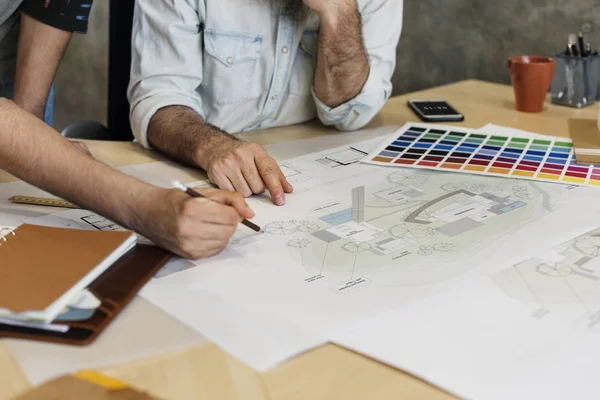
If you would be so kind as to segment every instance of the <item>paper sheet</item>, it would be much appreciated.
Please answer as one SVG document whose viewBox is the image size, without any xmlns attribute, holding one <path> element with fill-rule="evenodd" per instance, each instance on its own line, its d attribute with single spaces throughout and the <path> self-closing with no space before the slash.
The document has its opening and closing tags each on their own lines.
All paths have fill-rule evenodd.
<svg viewBox="0 0 600 400">
<path fill-rule="evenodd" d="M 452 174 L 387 169 L 353 163 L 346 165 L 335 154 L 349 154 L 350 146 L 368 152 L 396 128 L 389 128 L 335 135 L 268 147 L 269 153 L 281 160 L 301 156 L 281 162 L 296 189 L 284 208 L 274 207 L 268 198 L 258 197 L 250 200 L 258 215 L 256 222 L 269 229 L 270 234 L 256 235 L 241 227 L 228 250 L 219 256 L 205 261 L 178 260 L 164 269 L 143 292 L 146 297 L 195 330 L 189 329 L 142 299 L 136 299 L 91 348 L 81 348 L 11 340 L 4 341 L 33 384 L 73 370 L 123 362 L 202 342 L 198 330 L 234 355 L 258 369 L 267 369 L 288 358 L 333 339 L 345 338 L 340 333 L 377 315 L 407 305 L 448 288 L 468 278 L 495 272 L 545 250 L 548 242 L 557 243 L 579 234 L 588 217 L 574 201 L 583 198 L 598 203 L 598 192 L 591 189 L 548 184 L 531 184 L 513 180 L 485 177 L 458 177 Z M 57 210 L 36 206 L 14 206 L 1 203 L 10 195 L 21 194 L 44 197 L 44 193 L 21 182 L 0 185 L 0 218 L 5 208 L 27 214 L 16 219 L 22 221 Z M 162 163 L 150 163 L 128 171 L 143 179 L 165 187 L 173 177 L 172 172 L 162 173 Z M 493 296 L 489 307 L 522 311 L 515 299 Z M 561 220 L 559 225 L 546 217 L 564 210 L 578 217 Z M 504 202 L 525 203 L 520 207 L 495 207 L 502 212 L 489 215 L 491 208 Z M 193 173 L 177 178 L 185 182 L 207 182 Z M 463 190 L 473 195 L 460 194 L 443 199 L 439 198 Z M 560 347 L 565 354 L 572 350 L 570 345 Z M 456 219 L 464 210 L 466 217 Z M 363 241 L 351 241 L 352 235 Z M 366 137 L 376 139 L 361 143 Z"/>
<path fill-rule="evenodd" d="M 99 337 L 93 344 L 84 347 L 11 339 L 2 340 L 30 383 L 36 385 L 53 378 L 80 370 L 110 366 L 186 348 L 205 343 L 201 335 L 182 324 L 172 317 L 140 298 L 135 298 Z"/>
<path fill-rule="evenodd" d="M 398 311 L 377 317 L 335 338 L 336 343 L 412 373 L 463 398 L 486 399 L 596 399 L 600 389 L 600 384 L 594 376 L 600 349 L 597 338 L 600 331 L 600 229 L 594 229 L 553 248 L 550 243 L 537 255 L 550 254 L 550 261 L 529 259 L 501 271 L 460 284 L 444 293 Z M 559 226 L 569 222 L 573 213 L 562 211 L 548 217 L 547 223 Z M 581 230 L 593 224 L 600 224 L 600 218 L 596 214 L 578 222 Z M 595 204 L 583 202 L 580 206 L 590 210 Z M 554 255 L 557 251 L 561 255 L 557 262 Z"/>
<path fill-rule="evenodd" d="M 114 365 L 169 352 L 204 343 L 202 336 L 145 300 L 137 296 L 102 335 L 92 345 L 84 347 L 68 346 L 21 340 L 1 340 L 2 344 L 7 346 L 11 354 L 31 384 L 36 385 L 51 378 L 81 370 Z M 23 182 L 0 183 L 0 226 L 4 225 L 16 227 L 26 221 L 57 212 L 57 208 L 12 204 L 7 201 L 9 197 L 15 195 L 26 195 L 38 197 L 52 197 L 51 195 Z M 144 180 L 149 183 L 164 187 L 170 186 L 170 180 L 177 179 L 192 186 L 209 185 L 202 172 L 166 162 L 156 162 L 119 168 L 123 172 Z M 304 140 L 299 143 L 287 143 L 267 146 L 269 153 L 275 157 L 286 158 L 310 152 L 323 147 L 358 142 L 369 137 L 377 137 L 393 131 L 394 127 L 376 129 L 329 136 L 321 138 Z M 67 210 L 59 215 L 51 215 L 36 222 L 57 226 L 72 225 L 81 229 L 98 229 L 80 218 L 94 214 L 81 210 Z M 157 279 L 197 266 L 186 260 L 178 259 L 158 272 Z M 300 348 L 307 348 L 322 341 L 298 334 L 302 341 Z M 193 312 L 193 305 L 182 305 L 183 309 Z M 271 348 L 274 344 L 263 342 L 263 346 Z M 245 334 L 240 330 L 239 340 L 243 340 Z M 260 340 L 260 336 L 255 336 L 252 340 Z M 286 334 L 295 335 L 291 330 Z M 232 335 L 239 331 L 231 330 Z M 219 315 L 212 313 L 215 318 Z"/>
<path fill-rule="evenodd" d="M 259 236 L 241 227 L 227 250 L 217 256 L 153 280 L 142 290 L 141 295 L 195 329 L 238 358 L 259 370 L 266 370 L 299 353 L 330 340 L 333 334 L 382 312 L 402 306 L 437 292 L 467 278 L 495 271 L 534 253 L 548 242 L 564 239 L 564 232 L 575 229 L 583 219 L 566 221 L 561 231 L 544 222 L 544 217 L 572 206 L 573 198 L 586 197 L 599 198 L 600 192 L 592 189 L 498 178 L 385 168 L 357 163 L 343 165 L 334 155 L 347 152 L 350 146 L 346 145 L 279 162 L 290 173 L 295 189 L 284 207 L 274 207 L 268 199 L 259 197 L 248 200 L 257 213 L 255 221 L 267 232 Z M 380 142 L 379 138 L 351 145 L 367 153 Z"/>
<path fill-rule="evenodd" d="M 546 139 L 565 140 L 570 141 L 570 139 L 565 137 L 546 135 L 527 131 L 493 124 L 490 123 L 478 129 L 478 132 L 489 134 L 523 136 L 528 136 L 534 138 L 542 139 Z"/>
</svg>

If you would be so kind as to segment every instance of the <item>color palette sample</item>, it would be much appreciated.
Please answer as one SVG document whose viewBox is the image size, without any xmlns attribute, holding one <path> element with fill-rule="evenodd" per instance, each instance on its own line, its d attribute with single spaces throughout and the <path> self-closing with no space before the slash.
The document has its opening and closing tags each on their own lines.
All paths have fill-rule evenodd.
<svg viewBox="0 0 600 400">
<path fill-rule="evenodd" d="M 508 177 L 587 186 L 600 186 L 600 166 L 576 163 L 572 142 L 568 139 L 531 137 L 510 135 L 491 135 L 464 128 L 457 129 L 441 126 L 418 124 L 408 124 L 396 133 L 392 140 L 388 139 L 377 149 L 368 156 L 363 162 L 380 165 L 450 171 Z"/>
</svg>

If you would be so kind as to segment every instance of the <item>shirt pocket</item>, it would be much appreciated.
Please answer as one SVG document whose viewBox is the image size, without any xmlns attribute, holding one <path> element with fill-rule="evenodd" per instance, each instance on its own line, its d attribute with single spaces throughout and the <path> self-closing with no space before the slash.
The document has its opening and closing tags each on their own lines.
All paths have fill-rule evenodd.
<svg viewBox="0 0 600 400">
<path fill-rule="evenodd" d="M 309 95 L 313 86 L 317 60 L 318 44 L 318 31 L 304 31 L 299 45 L 290 79 L 290 93 L 293 95 Z"/>
<path fill-rule="evenodd" d="M 220 104 L 231 104 L 258 97 L 261 95 L 260 79 L 256 78 L 257 62 L 260 56 L 262 41 L 262 36 L 247 33 L 222 31 L 207 29 L 204 33 L 204 44 L 205 50 L 203 80 L 202 85 L 213 102 Z"/>
</svg>

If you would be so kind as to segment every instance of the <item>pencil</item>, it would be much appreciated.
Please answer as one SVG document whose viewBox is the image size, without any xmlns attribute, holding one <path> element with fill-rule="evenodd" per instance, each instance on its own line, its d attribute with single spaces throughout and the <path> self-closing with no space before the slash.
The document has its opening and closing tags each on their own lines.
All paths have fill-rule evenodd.
<svg viewBox="0 0 600 400">
<path fill-rule="evenodd" d="M 178 181 L 171 181 L 171 183 L 174 187 L 186 193 L 192 197 L 201 198 L 205 198 L 210 199 L 194 190 L 190 188 Z M 264 232 L 259 226 L 244 218 L 241 223 L 256 232 L 260 233 Z"/>
</svg>

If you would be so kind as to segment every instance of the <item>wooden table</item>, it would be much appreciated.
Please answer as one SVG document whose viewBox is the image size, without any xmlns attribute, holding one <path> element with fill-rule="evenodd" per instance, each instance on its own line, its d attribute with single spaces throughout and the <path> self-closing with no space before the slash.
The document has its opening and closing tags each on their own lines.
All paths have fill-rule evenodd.
<svg viewBox="0 0 600 400">
<path fill-rule="evenodd" d="M 101 371 L 163 398 L 176 399 L 254 400 L 299 399 L 418 399 L 449 399 L 453 397 L 412 376 L 331 344 L 304 354 L 264 374 L 259 374 L 210 343 L 187 350 L 102 369 Z M 568 136 L 569 126 L 591 131 L 596 131 L 597 105 L 580 110 L 548 104 L 541 114 L 528 114 L 515 111 L 512 89 L 508 86 L 471 80 L 392 98 L 369 126 L 400 125 L 418 119 L 406 106 L 407 99 L 445 99 L 466 116 L 465 121 L 456 125 L 476 128 L 491 123 L 557 136 Z M 88 142 L 88 146 L 97 158 L 113 166 L 120 166 L 162 160 L 161 156 L 131 143 L 103 142 Z M 247 134 L 244 138 L 264 145 L 311 138 L 329 134 L 344 134 L 326 129 L 316 123 L 275 129 Z M 0 341 L 0 400 L 8 399 L 27 390 L 30 386 Z M 0 182 L 15 179 L 0 172 Z"/>
</svg>

